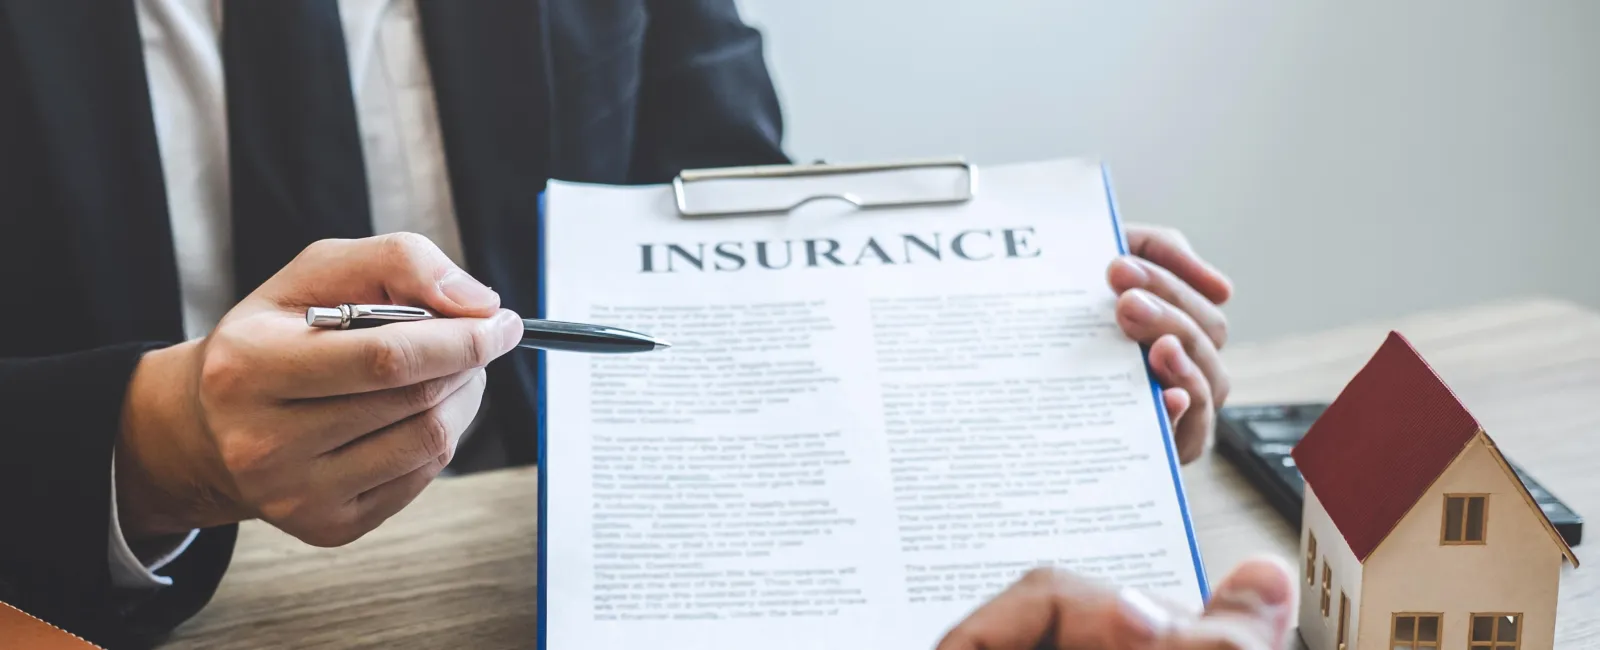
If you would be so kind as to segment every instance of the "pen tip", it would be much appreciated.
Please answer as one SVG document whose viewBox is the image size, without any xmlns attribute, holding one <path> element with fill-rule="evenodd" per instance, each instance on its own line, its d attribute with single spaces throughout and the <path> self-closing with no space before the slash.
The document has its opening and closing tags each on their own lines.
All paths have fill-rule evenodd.
<svg viewBox="0 0 1600 650">
<path fill-rule="evenodd" d="M 672 344 L 666 341 L 658 340 L 655 343 L 655 349 L 659 350 L 671 348 Z"/>
</svg>

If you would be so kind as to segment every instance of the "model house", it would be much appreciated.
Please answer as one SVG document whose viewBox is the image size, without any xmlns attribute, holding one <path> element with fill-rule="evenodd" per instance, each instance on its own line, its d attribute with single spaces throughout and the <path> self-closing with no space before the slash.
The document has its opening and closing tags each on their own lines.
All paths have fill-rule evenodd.
<svg viewBox="0 0 1600 650">
<path fill-rule="evenodd" d="M 1489 435 L 1404 337 L 1393 332 L 1317 421 L 1292 453 L 1306 483 L 1299 566 L 1303 594 L 1298 630 L 1308 650 L 1551 650 L 1563 560 L 1578 566 L 1576 557 L 1508 465 Z"/>
</svg>

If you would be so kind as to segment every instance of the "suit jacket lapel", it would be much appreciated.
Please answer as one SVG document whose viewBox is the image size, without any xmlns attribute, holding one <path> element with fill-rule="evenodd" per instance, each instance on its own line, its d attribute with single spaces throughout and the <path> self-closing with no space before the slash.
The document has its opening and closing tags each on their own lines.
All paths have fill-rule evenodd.
<svg viewBox="0 0 1600 650">
<path fill-rule="evenodd" d="M 15 48 L 26 91 L 44 133 L 38 138 L 43 154 L 37 164 L 47 167 L 46 177 L 57 186 L 39 191 L 56 201 L 47 214 L 13 215 L 17 218 L 65 220 L 70 259 L 60 260 L 61 268 L 40 272 L 77 274 L 77 286 L 87 297 L 84 315 L 95 324 L 96 344 L 133 340 L 181 340 L 184 334 L 162 166 L 155 132 L 137 17 L 133 3 L 96 0 L 0 0 L 0 46 Z"/>
<path fill-rule="evenodd" d="M 551 92 L 543 0 L 419 0 L 424 40 L 434 82 L 455 207 L 470 272 L 500 293 L 504 307 L 533 318 L 538 305 L 540 278 L 539 199 L 549 175 Z M 505 427 L 507 450 L 513 462 L 535 461 L 535 426 L 536 354 L 516 351 L 494 363 L 499 368 L 490 374 L 490 397 L 498 424 Z"/>
</svg>

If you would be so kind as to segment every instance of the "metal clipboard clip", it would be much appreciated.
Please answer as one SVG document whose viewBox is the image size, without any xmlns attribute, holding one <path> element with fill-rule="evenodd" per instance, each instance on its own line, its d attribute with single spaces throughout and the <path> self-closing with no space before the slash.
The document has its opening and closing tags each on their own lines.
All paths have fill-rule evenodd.
<svg viewBox="0 0 1600 650">
<path fill-rule="evenodd" d="M 777 165 L 688 170 L 681 172 L 672 182 L 678 213 L 685 218 L 697 218 L 787 214 L 808 203 L 829 200 L 842 201 L 862 210 L 963 204 L 974 199 L 977 192 L 977 168 L 959 157 L 882 163 Z"/>
</svg>

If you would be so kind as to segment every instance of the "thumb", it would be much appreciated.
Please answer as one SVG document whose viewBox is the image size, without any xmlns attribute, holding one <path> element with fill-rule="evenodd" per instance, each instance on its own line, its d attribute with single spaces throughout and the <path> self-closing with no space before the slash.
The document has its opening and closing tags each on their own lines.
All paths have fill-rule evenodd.
<svg viewBox="0 0 1600 650">
<path fill-rule="evenodd" d="M 1275 557 L 1262 557 L 1249 560 L 1236 567 L 1219 585 L 1200 620 L 1182 634 L 1195 642 L 1193 647 L 1211 647 L 1219 641 L 1225 641 L 1224 647 L 1255 648 L 1275 650 L 1286 647 L 1298 606 L 1298 593 L 1295 575 L 1287 563 Z"/>
<path fill-rule="evenodd" d="M 414 233 L 397 233 L 360 239 L 324 240 L 312 244 L 262 287 L 273 300 L 286 309 L 354 303 L 400 304 L 428 309 L 443 317 L 490 317 L 500 308 L 500 295 L 463 271 L 430 240 Z"/>
<path fill-rule="evenodd" d="M 1029 572 L 1003 592 L 982 605 L 945 635 L 935 650 L 1022 650 L 1149 647 L 1186 616 L 1184 612 L 1139 591 L 1113 588 L 1110 584 L 1071 572 L 1042 568 Z"/>
</svg>

